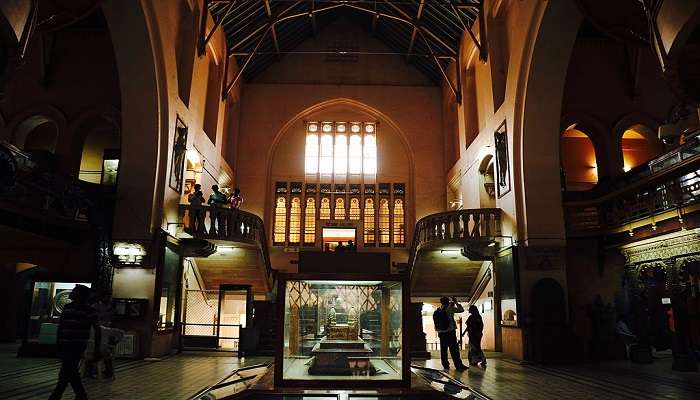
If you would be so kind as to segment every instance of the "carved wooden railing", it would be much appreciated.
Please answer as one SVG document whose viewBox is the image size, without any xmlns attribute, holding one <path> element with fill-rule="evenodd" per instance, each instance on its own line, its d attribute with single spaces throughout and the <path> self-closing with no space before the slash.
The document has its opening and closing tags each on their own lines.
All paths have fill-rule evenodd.
<svg viewBox="0 0 700 400">
<path fill-rule="evenodd" d="M 271 267 L 266 236 L 262 219 L 254 214 L 238 209 L 200 205 L 180 204 L 179 209 L 180 221 L 183 225 L 184 231 L 195 238 L 221 240 L 252 243 L 259 247 L 263 255 L 268 281 L 271 285 L 273 278 L 273 271 Z"/>
<path fill-rule="evenodd" d="M 696 143 L 691 147 L 684 147 L 666 155 L 647 164 L 648 173 L 633 181 L 626 177 L 624 182 L 617 182 L 616 188 L 593 199 L 577 200 L 565 197 L 564 208 L 567 232 L 574 235 L 598 234 L 607 231 L 618 230 L 628 225 L 670 212 L 676 212 L 680 218 L 685 208 L 697 204 L 700 200 L 700 152 L 700 146 Z"/>
<path fill-rule="evenodd" d="M 409 259 L 409 269 L 412 270 L 418 251 L 423 247 L 439 241 L 455 241 L 467 243 L 471 241 L 482 240 L 501 236 L 501 210 L 497 208 L 485 208 L 481 209 L 465 209 L 432 214 L 420 219 L 416 224 Z"/>
</svg>

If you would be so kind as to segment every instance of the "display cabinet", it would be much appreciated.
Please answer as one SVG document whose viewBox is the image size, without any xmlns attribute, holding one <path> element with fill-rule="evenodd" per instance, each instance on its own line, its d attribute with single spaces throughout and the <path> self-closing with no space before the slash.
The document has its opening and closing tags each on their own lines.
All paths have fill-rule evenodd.
<svg viewBox="0 0 700 400">
<path fill-rule="evenodd" d="M 275 368 L 275 382 L 276 386 L 351 387 L 376 387 L 378 383 L 391 386 L 410 386 L 409 360 L 406 351 L 406 329 L 403 314 L 408 304 L 408 287 L 402 275 L 332 274 L 294 274 L 280 276 L 278 290 L 278 338 Z"/>
</svg>

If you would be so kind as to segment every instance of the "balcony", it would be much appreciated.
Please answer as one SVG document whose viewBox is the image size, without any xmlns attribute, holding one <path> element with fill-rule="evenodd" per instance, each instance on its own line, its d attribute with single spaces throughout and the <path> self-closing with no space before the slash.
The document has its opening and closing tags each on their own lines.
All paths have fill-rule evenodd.
<svg viewBox="0 0 700 400">
<path fill-rule="evenodd" d="M 414 296 L 455 295 L 463 295 L 469 291 L 484 261 L 493 258 L 503 238 L 501 234 L 501 209 L 464 209 L 433 214 L 423 218 L 417 222 L 409 258 L 409 266 Z M 426 292 L 428 287 L 433 292 Z"/>
<path fill-rule="evenodd" d="M 73 176 L 57 171 L 50 158 L 42 160 L 6 142 L 0 142 L 0 170 L 4 170 L 0 186 L 0 211 L 3 223 L 21 229 L 43 234 L 53 235 L 62 238 L 66 237 L 64 229 L 88 229 L 88 219 L 95 223 L 96 214 L 102 210 L 111 208 L 109 202 L 110 196 L 106 196 L 101 186 L 78 180 Z"/>
<path fill-rule="evenodd" d="M 211 240 L 221 248 L 227 248 L 226 242 L 238 243 L 243 251 L 257 251 L 261 256 L 260 270 L 264 277 L 264 286 L 267 291 L 271 289 L 274 277 L 270 262 L 266 235 L 262 219 L 256 215 L 239 209 L 181 204 L 179 208 L 179 216 L 184 232 L 197 239 Z M 212 261 L 204 258 L 198 261 L 200 268 L 206 268 Z M 231 267 L 235 266 L 237 260 L 233 256 L 226 258 L 222 255 Z"/>
<path fill-rule="evenodd" d="M 700 137 L 696 136 L 678 148 L 639 167 L 619 178 L 589 192 L 575 193 L 564 193 L 564 208 L 567 232 L 568 236 L 595 236 L 600 234 L 627 231 L 633 232 L 635 228 L 650 224 L 654 229 L 656 223 L 666 219 L 677 218 L 682 221 L 683 215 L 695 210 L 700 199 Z"/>
</svg>

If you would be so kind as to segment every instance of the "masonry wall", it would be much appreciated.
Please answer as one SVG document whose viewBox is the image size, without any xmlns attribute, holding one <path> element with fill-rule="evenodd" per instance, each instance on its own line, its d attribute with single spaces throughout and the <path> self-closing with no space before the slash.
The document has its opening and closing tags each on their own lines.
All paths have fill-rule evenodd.
<svg viewBox="0 0 700 400">
<path fill-rule="evenodd" d="M 236 171 L 236 180 L 245 197 L 244 209 L 264 217 L 267 230 L 272 230 L 272 190 L 276 180 L 304 180 L 304 120 L 323 120 L 340 121 L 349 120 L 378 121 L 378 169 L 377 182 L 405 182 L 407 186 L 407 248 L 394 250 L 392 261 L 405 262 L 411 241 L 410 233 L 416 220 L 423 216 L 444 210 L 444 175 L 440 89 L 415 68 L 397 56 L 358 56 L 355 61 L 344 63 L 330 63 L 325 55 L 299 56 L 289 55 L 243 85 Z M 323 33 L 299 46 L 299 51 L 326 50 L 339 36 L 354 38 L 361 51 L 389 51 L 383 45 L 358 26 L 344 20 L 339 20 L 328 26 Z M 272 249 L 273 268 L 295 271 L 295 266 L 288 262 L 296 257 L 279 249 Z"/>
</svg>

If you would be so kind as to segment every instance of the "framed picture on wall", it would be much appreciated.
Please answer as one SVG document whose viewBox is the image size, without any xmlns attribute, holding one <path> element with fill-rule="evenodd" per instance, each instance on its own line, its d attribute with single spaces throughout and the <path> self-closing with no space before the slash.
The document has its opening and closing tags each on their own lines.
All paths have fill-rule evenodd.
<svg viewBox="0 0 700 400">
<path fill-rule="evenodd" d="M 170 188 L 180 193 L 182 193 L 186 151 L 188 130 L 179 117 L 178 117 L 176 121 L 175 133 L 171 158 L 171 165 L 169 183 Z"/>
<path fill-rule="evenodd" d="M 505 120 L 498 129 L 494 133 L 495 152 L 496 160 L 496 179 L 497 183 L 496 187 L 497 197 L 501 198 L 511 190 L 508 150 L 508 141 L 506 124 Z"/>
</svg>

